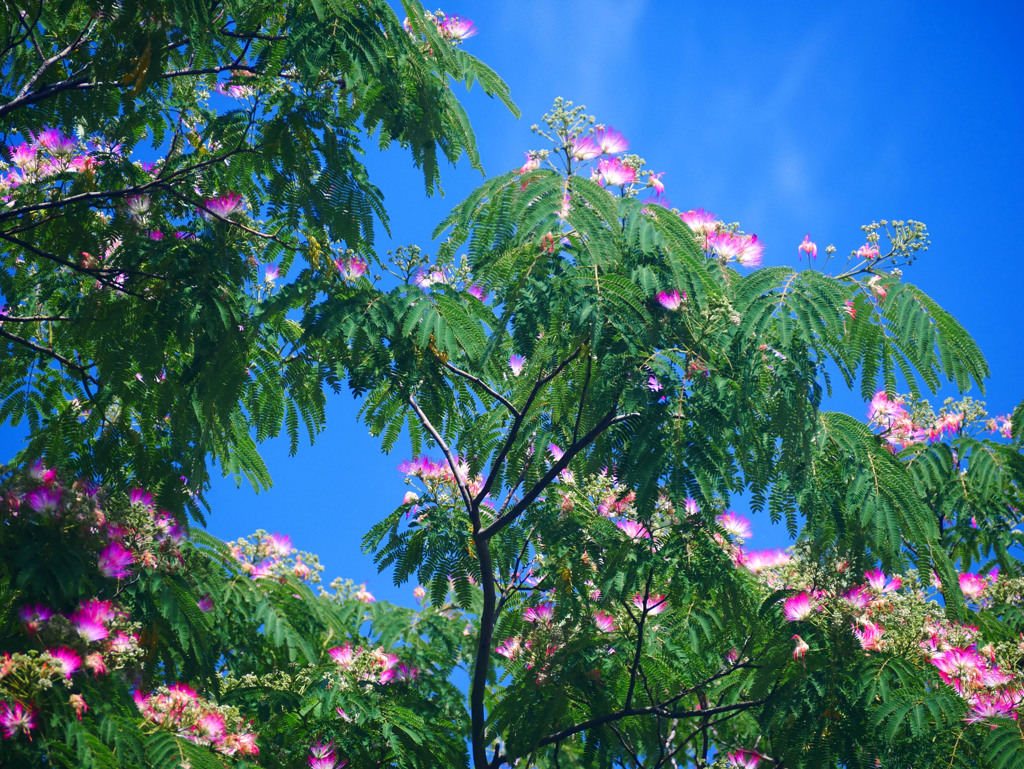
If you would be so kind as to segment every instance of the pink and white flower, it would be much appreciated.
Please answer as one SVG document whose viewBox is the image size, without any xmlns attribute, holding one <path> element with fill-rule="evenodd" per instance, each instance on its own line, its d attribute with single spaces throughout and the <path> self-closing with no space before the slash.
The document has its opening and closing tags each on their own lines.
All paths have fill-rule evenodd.
<svg viewBox="0 0 1024 769">
<path fill-rule="evenodd" d="M 811 241 L 808 233 L 803 242 L 798 247 L 798 257 L 802 259 L 803 254 L 807 254 L 809 258 L 817 258 L 817 244 Z"/>
<path fill-rule="evenodd" d="M 800 594 L 791 597 L 786 600 L 784 606 L 784 612 L 785 618 L 789 621 L 798 621 L 803 620 L 810 616 L 815 608 L 811 600 L 811 596 L 806 592 L 801 592 Z"/>
<path fill-rule="evenodd" d="M 678 290 L 674 289 L 668 292 L 658 292 L 657 299 L 661 306 L 668 310 L 673 311 L 678 309 L 686 298 L 686 293 L 682 291 L 682 295 Z"/>
</svg>

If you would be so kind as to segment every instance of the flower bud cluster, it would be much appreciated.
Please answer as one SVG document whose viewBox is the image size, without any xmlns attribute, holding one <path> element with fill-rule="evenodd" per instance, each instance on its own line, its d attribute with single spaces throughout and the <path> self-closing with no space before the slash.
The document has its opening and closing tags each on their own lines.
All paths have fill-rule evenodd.
<svg viewBox="0 0 1024 769">
<path fill-rule="evenodd" d="M 239 715 L 236 709 L 217 705 L 211 701 L 200 697 L 191 687 L 183 684 L 176 684 L 169 687 L 163 687 L 148 695 L 135 691 L 134 699 L 142 715 L 154 730 L 164 730 L 200 745 L 206 745 L 226 756 L 256 756 L 260 752 L 256 743 L 257 734 L 247 730 L 249 726 Z"/>
<path fill-rule="evenodd" d="M 310 585 L 319 584 L 323 568 L 317 555 L 295 549 L 289 536 L 267 532 L 261 529 L 253 534 L 229 543 L 230 552 L 239 565 L 241 571 L 253 580 L 264 579 L 276 579 L 283 583 L 290 576 Z"/>
</svg>

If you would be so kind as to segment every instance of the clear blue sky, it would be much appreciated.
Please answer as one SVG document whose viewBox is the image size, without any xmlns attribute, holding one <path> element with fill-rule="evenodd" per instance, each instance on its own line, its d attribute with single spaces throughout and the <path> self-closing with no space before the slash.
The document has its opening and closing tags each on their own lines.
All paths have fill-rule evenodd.
<svg viewBox="0 0 1024 769">
<path fill-rule="evenodd" d="M 488 173 L 501 173 L 521 164 L 524 150 L 543 147 L 528 130 L 560 95 L 585 105 L 599 120 L 621 130 L 652 169 L 665 172 L 666 195 L 679 208 L 705 207 L 767 243 L 765 264 L 795 264 L 798 244 L 808 232 L 821 249 L 833 242 L 842 255 L 864 243 L 859 225 L 882 218 L 923 220 L 931 230 L 932 248 L 904 275 L 956 316 L 980 344 L 994 372 L 984 397 L 993 413 L 1009 412 L 1024 396 L 1020 381 L 1024 347 L 1019 321 L 1024 272 L 1016 239 L 1022 231 L 1024 110 L 1023 6 L 1017 3 L 704 3 L 618 0 L 464 0 L 443 10 L 472 18 L 480 31 L 464 45 L 505 77 L 524 116 L 519 122 L 475 89 L 465 99 Z M 401 501 L 405 488 L 395 466 L 408 455 L 399 447 L 388 457 L 355 419 L 357 404 L 345 396 L 330 398 L 329 428 L 314 447 L 305 446 L 290 460 L 284 441 L 264 446 L 276 487 L 259 496 L 224 479 L 211 492 L 210 529 L 229 539 L 261 528 L 290 534 L 298 547 L 319 553 L 330 576 L 366 581 L 377 597 L 410 604 L 412 584 L 396 590 L 358 547 L 366 530 Z M 443 175 L 446 198 L 424 199 L 422 182 L 399 147 L 378 157 L 367 143 L 371 176 L 385 194 L 396 244 L 416 243 L 432 252 L 429 236 L 436 223 L 482 179 L 464 163 Z M 782 544 L 756 517 L 753 548 Z M 833 405 L 863 418 L 860 398 L 842 397 Z"/>
</svg>

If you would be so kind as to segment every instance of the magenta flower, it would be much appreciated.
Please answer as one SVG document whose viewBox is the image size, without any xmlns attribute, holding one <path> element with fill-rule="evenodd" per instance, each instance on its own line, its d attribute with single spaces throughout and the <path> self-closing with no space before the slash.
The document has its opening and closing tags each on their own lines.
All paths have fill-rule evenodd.
<svg viewBox="0 0 1024 769">
<path fill-rule="evenodd" d="M 571 137 L 566 144 L 566 150 L 573 159 L 584 161 L 595 158 L 602 154 L 600 146 L 590 137 Z"/>
<path fill-rule="evenodd" d="M 479 33 L 472 20 L 463 18 L 456 16 L 451 16 L 445 18 L 441 26 L 441 32 L 447 39 L 453 42 L 460 42 L 470 37 L 474 36 Z"/>
<path fill-rule="evenodd" d="M 360 589 L 355 594 L 356 600 L 365 603 L 371 603 L 376 602 L 375 598 L 366 588 L 365 583 L 360 586 Z"/>
<path fill-rule="evenodd" d="M 791 556 L 783 551 L 778 549 L 773 550 L 751 551 L 741 554 L 740 563 L 753 573 L 758 573 L 763 570 L 772 568 L 789 563 Z"/>
<path fill-rule="evenodd" d="M 73 650 L 65 646 L 63 646 L 47 652 L 67 679 L 70 679 L 73 673 L 80 668 L 82 661 L 78 654 Z"/>
<path fill-rule="evenodd" d="M 330 649 L 328 653 L 334 662 L 346 670 L 350 668 L 355 660 L 356 654 L 351 644 L 347 643 L 343 646 Z"/>
<path fill-rule="evenodd" d="M 130 504 L 145 507 L 151 507 L 153 504 L 153 495 L 140 488 L 134 488 L 130 493 L 129 498 Z"/>
<path fill-rule="evenodd" d="M 80 608 L 72 614 L 69 618 L 76 632 L 87 642 L 94 642 L 108 638 L 109 632 L 106 626 L 106 621 L 92 612 Z"/>
<path fill-rule="evenodd" d="M 291 544 L 290 536 L 274 533 L 268 535 L 263 543 L 267 550 L 272 556 L 281 558 L 286 557 L 292 553 L 295 549 Z"/>
<path fill-rule="evenodd" d="M 106 546 L 99 554 L 98 565 L 101 572 L 104 576 L 112 578 L 124 578 L 131 573 L 128 567 L 134 560 L 133 554 L 119 543 L 115 541 Z"/>
<path fill-rule="evenodd" d="M 602 633 L 610 633 L 615 631 L 617 626 L 612 616 L 598 610 L 594 615 L 594 624 Z"/>
<path fill-rule="evenodd" d="M 659 292 L 657 295 L 658 302 L 667 310 L 673 311 L 678 309 L 686 298 L 685 291 L 681 295 L 678 290 L 674 290 L 667 292 Z"/>
<path fill-rule="evenodd" d="M 525 357 L 515 354 L 511 354 L 509 364 L 512 371 L 513 375 L 518 377 L 523 371 L 526 361 Z"/>
<path fill-rule="evenodd" d="M 151 205 L 151 201 L 148 195 L 142 194 L 126 198 L 125 202 L 126 208 L 130 216 L 139 221 L 143 221 L 150 209 Z"/>
<path fill-rule="evenodd" d="M 55 512 L 59 506 L 62 491 L 58 488 L 48 488 L 44 487 L 36 490 L 30 493 L 26 496 L 26 501 L 31 509 L 40 514 Z"/>
<path fill-rule="evenodd" d="M 725 531 L 733 537 L 743 539 L 749 539 L 752 535 L 752 529 L 750 521 L 744 517 L 728 510 L 726 513 L 716 517 L 716 519 Z"/>
<path fill-rule="evenodd" d="M 38 631 L 42 625 L 54 616 L 54 611 L 43 605 L 22 606 L 18 612 L 19 618 L 25 623 L 26 629 L 31 635 Z"/>
<path fill-rule="evenodd" d="M 540 166 L 540 159 L 531 153 L 525 153 L 526 161 L 519 169 L 518 173 L 523 174 L 537 170 Z"/>
<path fill-rule="evenodd" d="M 902 582 L 899 577 L 888 579 L 884 572 L 878 569 L 865 572 L 865 577 L 872 588 L 881 593 L 894 591 L 900 589 Z"/>
<path fill-rule="evenodd" d="M 0 702 L 0 728 L 5 738 L 12 739 L 22 732 L 31 739 L 31 730 L 37 726 L 37 711 L 31 705 L 27 708 L 19 702 L 15 701 L 12 707 L 6 702 Z"/>
<path fill-rule="evenodd" d="M 727 766 L 731 768 L 744 769 L 756 769 L 760 761 L 761 757 L 756 751 L 739 750 L 732 752 L 726 754 Z"/>
<path fill-rule="evenodd" d="M 881 651 L 883 642 L 882 638 L 884 631 L 880 625 L 865 620 L 862 627 L 858 627 L 855 623 L 853 626 L 853 632 L 857 637 L 863 649 L 867 651 Z"/>
<path fill-rule="evenodd" d="M 223 740 L 226 732 L 226 724 L 224 715 L 218 712 L 206 712 L 198 719 L 197 726 L 198 735 L 203 738 L 213 743 L 217 743 Z"/>
<path fill-rule="evenodd" d="M 756 235 L 751 234 L 740 239 L 742 244 L 736 258 L 740 265 L 750 268 L 761 266 L 763 260 L 764 246 L 763 242 L 759 241 Z"/>
<path fill-rule="evenodd" d="M 350 281 L 355 280 L 366 273 L 368 268 L 367 263 L 357 256 L 350 259 L 339 259 L 334 262 L 339 271 L 344 279 Z"/>
<path fill-rule="evenodd" d="M 687 497 L 684 501 L 684 509 L 688 517 L 689 516 L 694 516 L 698 514 L 700 510 L 698 505 L 695 499 L 691 497 Z"/>
<path fill-rule="evenodd" d="M 562 459 L 564 455 L 564 451 L 557 445 L 553 443 L 548 444 L 548 451 L 556 462 Z"/>
<path fill-rule="evenodd" d="M 720 258 L 729 261 L 736 259 L 745 246 L 743 238 L 730 232 L 715 232 L 708 235 L 706 239 L 708 248 L 712 251 Z"/>
<path fill-rule="evenodd" d="M 603 185 L 621 186 L 632 183 L 636 181 L 636 171 L 632 167 L 624 166 L 618 158 L 607 159 L 599 162 L 597 170 L 601 176 Z"/>
<path fill-rule="evenodd" d="M 15 147 L 9 148 L 10 159 L 14 164 L 27 171 L 31 172 L 35 170 L 38 164 L 36 148 L 26 143 L 23 143 Z"/>
<path fill-rule="evenodd" d="M 649 615 L 657 615 L 664 612 L 668 608 L 667 597 L 660 594 L 650 594 L 646 598 L 640 594 L 636 594 L 633 600 L 635 607 Z"/>
<path fill-rule="evenodd" d="M 872 594 L 864 587 L 856 587 L 847 592 L 843 597 L 850 606 L 855 609 L 862 609 L 867 608 L 872 599 Z"/>
<path fill-rule="evenodd" d="M 235 214 L 242 212 L 244 209 L 244 203 L 243 199 L 239 194 L 233 193 L 228 193 L 218 197 L 206 199 L 203 204 L 205 211 L 203 212 L 205 216 L 213 215 L 222 219 L 226 219 Z"/>
<path fill-rule="evenodd" d="M 656 195 L 662 195 L 665 189 L 665 185 L 659 178 L 665 174 L 663 172 L 655 175 L 652 171 L 649 176 L 648 183 L 655 191 Z M 671 206 L 665 205 L 667 209 Z M 658 202 L 657 200 L 653 202 Z"/>
<path fill-rule="evenodd" d="M 621 133 L 610 127 L 597 130 L 592 136 L 593 140 L 598 146 L 603 154 L 617 154 L 626 151 L 629 147 L 629 143 Z"/>
<path fill-rule="evenodd" d="M 162 241 L 165 235 L 159 230 L 153 230 L 148 233 L 151 240 L 156 241 Z"/>
<path fill-rule="evenodd" d="M 205 594 L 198 600 L 197 604 L 198 608 L 205 613 L 213 610 L 214 604 L 212 598 L 209 594 Z"/>
<path fill-rule="evenodd" d="M 809 649 L 809 646 L 800 635 L 795 635 L 791 638 L 797 642 L 794 649 L 793 654 L 794 659 L 802 659 Z"/>
<path fill-rule="evenodd" d="M 546 624 L 550 623 L 553 617 L 553 606 L 550 604 L 543 604 L 536 607 L 530 607 L 525 610 L 523 614 L 524 621 L 541 624 Z"/>
<path fill-rule="evenodd" d="M 514 637 L 505 640 L 505 641 L 494 649 L 499 654 L 512 661 L 519 653 L 521 649 L 521 644 L 520 639 Z"/>
<path fill-rule="evenodd" d="M 715 216 L 702 208 L 699 208 L 680 214 L 680 217 L 689 228 L 693 231 L 695 235 L 706 237 L 717 230 L 719 222 Z"/>
<path fill-rule="evenodd" d="M 35 137 L 36 144 L 41 146 L 54 155 L 67 157 L 74 152 L 76 146 L 75 142 L 71 139 L 62 135 L 61 132 L 55 129 L 44 129 L 40 134 Z"/>
<path fill-rule="evenodd" d="M 798 621 L 806 619 L 814 611 L 810 596 L 807 592 L 802 592 L 796 596 L 790 597 L 785 601 L 784 610 L 785 617 L 789 621 Z"/>
<path fill-rule="evenodd" d="M 651 539 L 651 534 L 643 525 L 631 520 L 616 522 L 616 526 L 622 530 L 631 540 L 643 539 Z"/>
<path fill-rule="evenodd" d="M 867 243 L 862 246 L 857 250 L 856 254 L 860 259 L 874 260 L 880 258 L 880 252 L 877 246 Z"/>
<path fill-rule="evenodd" d="M 817 257 L 817 247 L 816 243 L 810 241 L 808 233 L 803 242 L 798 247 L 798 256 L 801 260 L 804 253 L 808 255 L 809 259 Z"/>
<path fill-rule="evenodd" d="M 984 578 L 978 575 L 969 573 L 959 575 L 958 579 L 961 590 L 965 596 L 971 599 L 976 599 L 980 597 L 987 587 L 987 584 Z"/>
<path fill-rule="evenodd" d="M 338 760 L 335 753 L 332 741 L 325 744 L 319 742 L 315 743 L 310 749 L 310 754 L 308 761 L 310 769 L 340 769 L 345 766 L 348 762 Z"/>
<path fill-rule="evenodd" d="M 656 377 L 652 375 L 648 378 L 647 389 L 653 392 L 661 392 L 664 388 Z"/>
<path fill-rule="evenodd" d="M 274 264 L 268 264 L 265 269 L 265 282 L 272 283 L 279 278 L 280 274 L 278 267 Z"/>
</svg>

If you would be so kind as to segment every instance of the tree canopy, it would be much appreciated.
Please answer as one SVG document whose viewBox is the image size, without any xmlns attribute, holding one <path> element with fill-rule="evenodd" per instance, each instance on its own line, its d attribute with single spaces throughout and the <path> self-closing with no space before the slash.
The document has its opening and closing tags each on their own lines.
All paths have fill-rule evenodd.
<svg viewBox="0 0 1024 769">
<path fill-rule="evenodd" d="M 559 98 L 521 169 L 487 179 L 436 228 L 441 250 L 377 253 L 373 230 L 390 226 L 383 199 L 360 160 L 363 142 L 408 148 L 430 194 L 438 189 L 439 157 L 480 165 L 471 126 L 450 85 L 476 83 L 514 109 L 502 80 L 462 48 L 473 22 L 407 3 L 404 23 L 383 2 L 78 3 L 8 4 L 0 122 L 10 162 L 0 180 L 3 297 L 0 414 L 30 439 L 0 480 L 0 757 L 23 766 L 593 767 L 1018 766 L 1024 758 L 1024 665 L 1020 514 L 1022 409 L 997 418 L 969 395 L 932 408 L 926 394 L 983 387 L 989 372 L 982 352 L 954 318 L 902 275 L 928 243 L 927 227 L 913 220 L 868 224 L 865 244 L 843 261 L 805 238 L 806 269 L 763 267 L 759 238 L 702 210 L 678 211 L 664 201 L 662 184 L 622 135 Z M 363 545 L 400 583 L 415 580 L 418 610 L 386 605 L 350 582 L 321 587 L 319 558 L 266 531 L 226 544 L 187 522 L 202 515 L 209 459 L 263 487 L 271 481 L 256 444 L 284 430 L 293 446 L 324 429 L 325 389 L 348 387 L 385 450 L 410 440 L 405 500 L 367 532 Z M 741 499 L 788 527 L 794 545 L 787 551 L 750 551 L 750 522 L 730 509 Z M 853 388 L 866 402 L 866 421 L 824 408 L 833 387 Z"/>
</svg>

